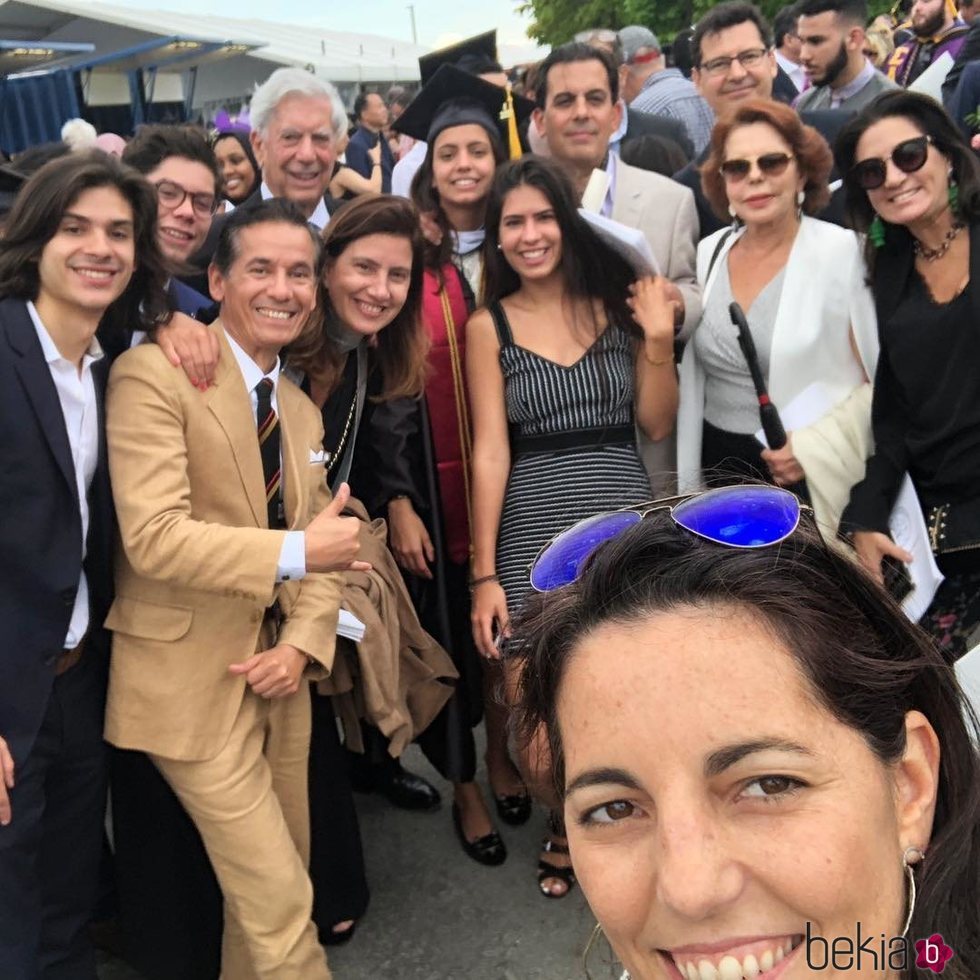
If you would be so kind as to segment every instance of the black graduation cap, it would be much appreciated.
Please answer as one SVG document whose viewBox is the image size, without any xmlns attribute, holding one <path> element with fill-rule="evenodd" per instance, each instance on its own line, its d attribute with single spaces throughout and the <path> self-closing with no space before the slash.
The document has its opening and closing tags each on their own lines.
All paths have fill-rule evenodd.
<svg viewBox="0 0 980 980">
<path fill-rule="evenodd" d="M 492 30 L 422 56 L 418 59 L 422 85 L 426 86 L 430 80 L 442 65 L 453 65 L 469 71 L 472 66 L 478 69 L 470 74 L 479 73 L 480 64 L 488 62 L 497 63 L 496 30 Z"/>
<path fill-rule="evenodd" d="M 452 66 L 443 64 L 395 122 L 393 128 L 411 137 L 431 143 L 439 133 L 450 127 L 473 123 L 500 137 L 511 158 L 521 156 L 518 129 L 530 116 L 535 104 L 525 98 Z"/>
</svg>

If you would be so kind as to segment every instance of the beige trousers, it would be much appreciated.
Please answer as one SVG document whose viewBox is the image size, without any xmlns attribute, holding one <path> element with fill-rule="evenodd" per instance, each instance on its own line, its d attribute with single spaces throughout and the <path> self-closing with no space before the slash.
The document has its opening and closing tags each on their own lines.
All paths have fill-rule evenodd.
<svg viewBox="0 0 980 980">
<path fill-rule="evenodd" d="M 308 872 L 309 844 L 307 770 L 310 735 L 310 701 L 305 683 L 294 697 L 266 700 L 247 689 L 227 743 L 215 758 L 204 761 L 182 761 L 150 756 L 199 830 L 223 894 L 225 915 L 221 980 L 329 980 L 331 975 L 311 917 L 313 894 Z"/>
</svg>

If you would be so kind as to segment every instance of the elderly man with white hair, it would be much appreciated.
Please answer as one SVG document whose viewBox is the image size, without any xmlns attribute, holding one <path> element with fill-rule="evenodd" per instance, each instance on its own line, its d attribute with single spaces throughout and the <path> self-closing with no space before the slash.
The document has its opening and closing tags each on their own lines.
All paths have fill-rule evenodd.
<svg viewBox="0 0 980 980">
<path fill-rule="evenodd" d="M 252 127 L 251 142 L 262 171 L 262 182 L 258 194 L 261 198 L 284 197 L 296 203 L 314 226 L 322 230 L 329 221 L 327 189 L 334 172 L 337 141 L 347 126 L 347 114 L 338 93 L 331 83 L 298 68 L 282 68 L 273 72 L 254 92 L 250 107 Z"/>
<path fill-rule="evenodd" d="M 270 198 L 286 198 L 296 203 L 309 222 L 321 232 L 328 224 L 331 212 L 340 204 L 326 193 L 334 171 L 338 139 L 347 129 L 347 113 L 336 88 L 329 82 L 299 68 L 284 67 L 276 70 L 254 90 L 250 106 L 251 143 L 262 172 L 261 186 L 238 207 L 248 207 Z M 213 256 L 226 216 L 215 217 L 203 246 L 190 260 L 198 275 L 184 278 L 187 283 L 202 292 L 208 290 L 206 270 Z"/>
</svg>

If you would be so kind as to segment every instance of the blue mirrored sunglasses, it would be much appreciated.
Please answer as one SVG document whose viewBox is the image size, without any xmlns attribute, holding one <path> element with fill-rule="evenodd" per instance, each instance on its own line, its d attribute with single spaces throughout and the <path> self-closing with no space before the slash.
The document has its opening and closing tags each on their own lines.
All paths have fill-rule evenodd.
<svg viewBox="0 0 980 980">
<path fill-rule="evenodd" d="M 576 580 L 585 562 L 595 549 L 653 513 L 667 511 L 676 525 L 698 536 L 722 545 L 738 548 L 758 548 L 774 545 L 788 538 L 797 528 L 803 508 L 798 498 L 789 490 L 761 485 L 725 487 L 696 494 L 657 500 L 634 508 L 602 513 L 585 519 L 565 530 L 545 545 L 532 564 L 530 575 L 531 586 L 537 591 L 546 592 L 568 584 Z"/>
</svg>

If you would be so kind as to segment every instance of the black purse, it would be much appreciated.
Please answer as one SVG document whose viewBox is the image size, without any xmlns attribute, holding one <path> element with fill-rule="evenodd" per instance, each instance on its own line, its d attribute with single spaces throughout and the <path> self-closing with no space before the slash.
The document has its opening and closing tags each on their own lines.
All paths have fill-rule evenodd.
<svg viewBox="0 0 980 980">
<path fill-rule="evenodd" d="M 935 555 L 944 555 L 972 550 L 980 549 L 980 497 L 966 502 L 954 504 L 943 504 L 930 508 L 926 516 L 926 521 L 932 549 Z"/>
</svg>

